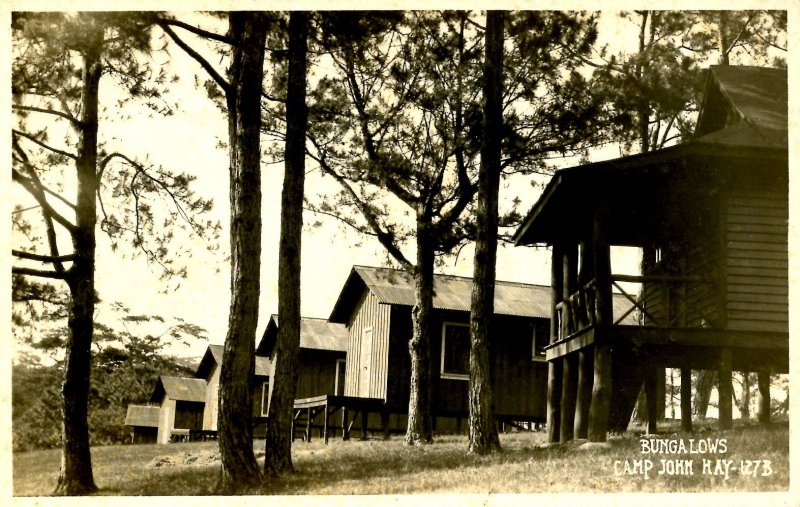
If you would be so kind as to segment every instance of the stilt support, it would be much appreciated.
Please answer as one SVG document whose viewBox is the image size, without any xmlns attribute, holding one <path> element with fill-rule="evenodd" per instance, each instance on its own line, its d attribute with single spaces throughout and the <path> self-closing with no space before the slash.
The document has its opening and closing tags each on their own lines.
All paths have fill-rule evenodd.
<svg viewBox="0 0 800 507">
<path fill-rule="evenodd" d="M 692 425 L 692 408 L 691 404 L 692 398 L 692 393 L 691 368 L 681 368 L 681 385 L 680 389 L 681 401 L 681 428 L 683 431 L 690 432 L 693 430 Z"/>
<path fill-rule="evenodd" d="M 548 442 L 553 443 L 559 441 L 560 437 L 561 399 L 563 374 L 562 357 L 549 362 L 548 371 L 547 404 L 547 420 Z"/>
<path fill-rule="evenodd" d="M 577 394 L 578 372 L 578 359 L 577 354 L 573 353 L 564 357 L 563 366 L 563 379 L 561 401 L 560 443 L 564 443 L 572 439 L 574 434 L 574 424 Z"/>
<path fill-rule="evenodd" d="M 770 378 L 770 370 L 760 370 L 758 373 L 758 390 L 759 394 L 758 403 L 758 419 L 760 424 L 769 424 L 771 415 Z"/>
<path fill-rule="evenodd" d="M 574 437 L 577 439 L 583 439 L 588 438 L 589 412 L 591 403 L 593 379 L 593 349 L 583 349 L 578 352 L 578 378 L 577 395 L 574 426 Z"/>
<path fill-rule="evenodd" d="M 732 425 L 732 361 L 730 349 L 722 349 L 720 353 L 718 377 L 718 388 L 719 400 L 718 404 L 719 412 L 719 429 L 731 429 Z"/>
</svg>

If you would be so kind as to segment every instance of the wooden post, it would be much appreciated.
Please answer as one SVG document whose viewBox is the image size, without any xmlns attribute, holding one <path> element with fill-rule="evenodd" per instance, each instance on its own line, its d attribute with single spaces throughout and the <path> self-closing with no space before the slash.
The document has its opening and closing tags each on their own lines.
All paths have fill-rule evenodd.
<svg viewBox="0 0 800 507">
<path fill-rule="evenodd" d="M 691 372 L 691 368 L 681 368 L 681 386 L 680 390 L 681 400 L 681 427 L 683 431 L 689 432 L 693 431 L 692 426 L 692 393 Z"/>
<path fill-rule="evenodd" d="M 290 427 L 291 441 L 293 442 L 295 438 L 295 422 L 297 415 L 293 411 L 293 415 Z"/>
<path fill-rule="evenodd" d="M 327 399 L 323 409 L 324 410 L 323 431 L 323 436 L 324 444 L 327 445 L 328 443 L 328 425 L 329 419 L 328 404 Z"/>
<path fill-rule="evenodd" d="M 389 421 L 389 415 L 387 411 L 382 411 L 380 415 L 381 415 L 381 423 L 383 432 L 383 436 L 384 440 L 388 440 L 390 438 Z"/>
<path fill-rule="evenodd" d="M 559 441 L 560 435 L 561 398 L 563 374 L 562 358 L 556 358 L 549 362 L 548 368 L 547 415 L 548 441 L 552 443 Z M 562 249 L 560 244 L 554 243 L 552 247 L 551 270 L 551 309 L 550 332 L 550 344 L 554 343 L 558 338 L 558 332 L 559 326 L 556 306 L 561 300 L 563 288 L 563 270 Z"/>
<path fill-rule="evenodd" d="M 593 387 L 588 436 L 591 442 L 605 442 L 607 437 L 612 385 L 612 365 L 611 348 L 606 344 L 596 341 L 594 353 L 594 372 Z M 593 232 L 593 251 L 596 283 L 597 287 L 596 296 L 597 322 L 598 326 L 607 326 L 613 324 L 613 305 L 611 289 L 610 248 L 604 236 L 602 210 L 598 209 L 595 213 Z"/>
<path fill-rule="evenodd" d="M 310 443 L 312 438 L 311 433 L 312 413 L 312 409 L 308 407 L 307 411 L 306 432 L 306 442 Z"/>
<path fill-rule="evenodd" d="M 362 431 L 361 440 L 367 440 L 367 434 L 368 414 L 369 414 L 367 410 L 362 409 L 361 412 L 361 429 Z"/>
<path fill-rule="evenodd" d="M 347 408 L 343 406 L 342 409 L 342 440 L 345 441 L 349 440 L 348 412 Z"/>
<path fill-rule="evenodd" d="M 565 356 L 563 362 L 563 377 L 561 405 L 560 442 L 564 443 L 572 439 L 574 435 L 574 422 L 576 406 L 578 375 L 578 359 L 576 353 L 572 353 Z"/>
<path fill-rule="evenodd" d="M 762 424 L 769 424 L 771 416 L 771 405 L 770 386 L 771 382 L 769 370 L 760 370 L 757 372 L 758 378 L 758 389 L 759 393 L 758 406 L 758 421 Z"/>
<path fill-rule="evenodd" d="M 548 442 L 553 443 L 558 442 L 560 438 L 560 432 L 561 410 L 560 411 L 562 389 L 563 371 L 562 362 L 564 358 L 558 358 L 549 362 L 548 368 L 547 415 Z"/>
<path fill-rule="evenodd" d="M 588 437 L 589 412 L 591 401 L 593 378 L 593 350 L 590 348 L 578 351 L 578 376 L 577 395 L 574 426 L 574 437 L 577 439 L 584 439 Z"/>
<path fill-rule="evenodd" d="M 654 435 L 657 431 L 658 410 L 657 407 L 657 388 L 658 376 L 655 368 L 647 367 L 644 373 L 644 385 L 645 401 L 647 416 L 647 435 Z"/>
<path fill-rule="evenodd" d="M 718 376 L 718 390 L 719 400 L 718 404 L 719 414 L 719 428 L 723 430 L 731 429 L 732 425 L 732 363 L 731 350 L 727 348 L 722 348 L 720 352 Z"/>
</svg>

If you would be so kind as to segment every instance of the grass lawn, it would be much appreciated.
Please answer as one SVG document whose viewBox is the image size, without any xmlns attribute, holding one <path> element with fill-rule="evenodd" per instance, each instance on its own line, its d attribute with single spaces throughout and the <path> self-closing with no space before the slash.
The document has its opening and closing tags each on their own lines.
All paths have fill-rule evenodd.
<svg viewBox="0 0 800 507">
<path fill-rule="evenodd" d="M 691 434 L 661 432 L 657 438 L 684 443 L 688 452 L 643 454 L 638 432 L 630 431 L 624 436 L 611 439 L 608 448 L 585 450 L 574 444 L 545 446 L 545 432 L 501 434 L 502 452 L 486 456 L 467 456 L 466 451 L 466 436 L 440 436 L 429 446 L 414 448 L 404 447 L 401 438 L 342 441 L 334 438 L 326 447 L 319 438 L 309 443 L 295 441 L 293 452 L 296 473 L 264 484 L 260 494 L 390 494 L 443 492 L 474 493 L 748 491 L 787 491 L 789 483 L 789 422 L 776 422 L 768 427 L 740 426 L 724 432 L 701 429 Z M 92 452 L 95 479 L 102 495 L 212 495 L 219 465 L 216 441 L 166 445 L 138 445 L 95 447 Z M 13 454 L 14 494 L 18 496 L 48 495 L 53 491 L 60 461 L 59 449 Z M 663 460 L 689 459 L 693 461 L 691 475 L 685 470 L 679 475 L 658 475 Z M 713 454 L 691 454 L 690 446 L 706 440 L 726 439 L 726 452 Z M 728 460 L 737 470 L 729 469 L 728 477 L 703 473 L 702 459 L 710 459 L 713 465 L 708 472 L 722 472 L 716 460 Z M 640 473 L 627 474 L 625 466 L 633 473 L 634 460 L 650 459 L 653 465 L 646 478 Z M 741 473 L 742 460 L 769 460 L 769 470 L 760 461 L 755 475 Z M 256 456 L 263 460 L 263 441 L 255 444 Z"/>
</svg>

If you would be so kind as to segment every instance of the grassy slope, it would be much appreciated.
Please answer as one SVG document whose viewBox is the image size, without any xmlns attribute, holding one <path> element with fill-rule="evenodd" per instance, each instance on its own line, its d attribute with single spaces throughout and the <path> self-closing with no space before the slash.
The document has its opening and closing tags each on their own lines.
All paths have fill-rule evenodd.
<svg viewBox="0 0 800 507">
<path fill-rule="evenodd" d="M 498 493 L 662 491 L 786 491 L 789 483 L 789 424 L 784 422 L 766 428 L 751 426 L 724 432 L 708 431 L 658 436 L 684 438 L 727 438 L 728 452 L 720 456 L 642 455 L 638 437 L 632 432 L 624 438 L 612 440 L 610 449 L 588 451 L 576 449 L 574 445 L 544 447 L 544 433 L 514 433 L 500 436 L 504 452 L 482 457 L 465 455 L 466 436 L 439 437 L 434 445 L 421 448 L 403 447 L 401 439 L 340 442 L 337 438 L 325 447 L 319 438 L 307 444 L 296 440 L 293 452 L 297 473 L 264 485 L 263 494 L 393 494 L 429 492 Z M 212 493 L 218 465 L 196 463 L 216 460 L 216 442 L 165 445 L 146 445 L 97 447 L 93 449 L 95 479 L 103 495 L 200 495 Z M 53 489 L 59 464 L 58 449 L 14 454 L 14 494 L 24 496 L 49 494 Z M 654 469 L 649 480 L 639 476 L 614 476 L 614 460 L 650 458 L 654 460 L 679 457 L 695 458 L 695 476 L 657 476 Z M 699 474 L 701 457 L 732 459 L 769 459 L 775 472 L 770 477 L 743 477 L 736 473 L 727 479 Z M 198 460 L 192 465 L 152 466 L 157 459 Z M 263 456 L 263 443 L 256 443 L 257 455 Z"/>
</svg>

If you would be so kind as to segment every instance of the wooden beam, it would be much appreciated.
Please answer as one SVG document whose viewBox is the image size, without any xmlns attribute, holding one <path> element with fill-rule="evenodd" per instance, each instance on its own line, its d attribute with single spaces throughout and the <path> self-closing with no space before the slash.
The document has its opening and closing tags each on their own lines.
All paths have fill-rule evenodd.
<svg viewBox="0 0 800 507">
<path fill-rule="evenodd" d="M 602 344 L 596 344 L 594 348 L 594 374 L 591 407 L 590 405 L 588 439 L 593 442 L 605 442 L 607 436 L 612 384 L 612 360 L 610 346 Z"/>
<path fill-rule="evenodd" d="M 328 443 L 328 435 L 329 413 L 328 408 L 327 401 L 324 407 L 323 435 L 323 439 L 326 446 Z"/>
<path fill-rule="evenodd" d="M 612 361 L 611 348 L 607 345 L 595 342 L 594 351 L 594 373 L 592 399 L 590 410 L 590 415 L 588 437 L 591 442 L 605 442 L 607 437 L 612 387 Z M 604 215 L 603 210 L 598 208 L 595 212 L 592 234 L 594 269 L 595 267 L 597 321 L 597 325 L 610 325 L 613 321 L 613 304 L 611 290 L 610 250 L 605 235 Z"/>
<path fill-rule="evenodd" d="M 368 416 L 369 412 L 365 410 L 361 410 L 361 429 L 362 431 L 361 440 L 367 440 L 367 432 Z"/>
<path fill-rule="evenodd" d="M 719 399 L 718 403 L 719 415 L 719 428 L 723 430 L 731 429 L 732 425 L 732 392 L 731 349 L 725 348 L 720 350 L 719 366 L 718 373 L 718 391 Z"/>
<path fill-rule="evenodd" d="M 385 411 L 381 411 L 380 414 L 381 418 L 381 422 L 384 440 L 388 440 L 390 438 L 389 415 L 389 413 Z"/>
<path fill-rule="evenodd" d="M 689 432 L 693 431 L 692 424 L 692 407 L 691 403 L 692 397 L 692 391 L 691 368 L 681 368 L 681 386 L 680 390 L 681 402 L 681 429 L 684 431 Z"/>
<path fill-rule="evenodd" d="M 657 408 L 658 392 L 657 386 L 658 378 L 658 371 L 654 368 L 648 367 L 644 373 L 644 385 L 645 401 L 647 416 L 647 427 L 646 431 L 649 436 L 657 433 L 658 407 Z"/>
<path fill-rule="evenodd" d="M 550 331 L 550 344 L 554 343 L 558 340 L 560 323 L 558 321 L 557 305 L 561 302 L 563 291 L 563 253 L 561 244 L 556 243 L 552 246 L 551 269 L 551 308 Z"/>
<path fill-rule="evenodd" d="M 577 354 L 570 354 L 563 359 L 563 375 L 561 403 L 560 442 L 563 443 L 573 439 L 574 433 L 574 423 L 576 407 L 578 384 L 578 359 Z"/>
<path fill-rule="evenodd" d="M 560 438 L 561 405 L 561 401 L 563 374 L 563 357 L 549 362 L 548 369 L 547 408 L 547 420 L 548 442 L 553 443 L 558 442 Z"/>
<path fill-rule="evenodd" d="M 306 432 L 306 442 L 310 443 L 312 438 L 311 433 L 311 423 L 313 418 L 312 415 L 312 408 L 308 408 L 307 411 Z"/>
<path fill-rule="evenodd" d="M 758 378 L 758 391 L 759 395 L 758 402 L 758 421 L 762 424 L 769 424 L 771 416 L 771 405 L 770 386 L 771 382 L 769 370 L 761 370 L 757 372 Z"/>
<path fill-rule="evenodd" d="M 574 426 L 574 437 L 577 439 L 584 439 L 588 437 L 589 413 L 591 402 L 593 379 L 593 350 L 589 349 L 583 349 L 578 352 L 578 376 L 577 395 Z"/>
<path fill-rule="evenodd" d="M 350 428 L 348 425 L 348 410 L 346 407 L 342 407 L 342 440 L 345 441 L 349 440 L 349 434 Z"/>
</svg>

